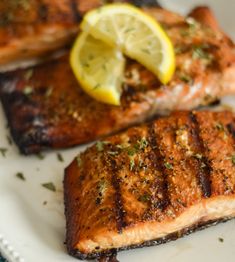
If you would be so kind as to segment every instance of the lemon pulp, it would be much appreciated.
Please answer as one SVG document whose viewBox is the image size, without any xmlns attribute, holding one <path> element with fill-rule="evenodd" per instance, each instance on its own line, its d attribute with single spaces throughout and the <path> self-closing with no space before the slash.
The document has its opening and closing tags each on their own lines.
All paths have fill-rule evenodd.
<svg viewBox="0 0 235 262">
<path fill-rule="evenodd" d="M 85 91 L 90 95 L 96 99 L 103 102 L 116 105 L 120 105 L 121 87 L 125 64 L 125 60 L 123 54 L 137 61 L 143 65 L 156 75 L 163 84 L 167 84 L 171 79 L 175 69 L 175 59 L 174 50 L 171 42 L 166 34 L 158 23 L 152 18 L 140 10 L 128 4 L 110 4 L 87 13 L 81 25 L 82 32 L 75 43 L 71 55 L 71 64 L 74 72 Z M 91 57 L 95 58 L 89 60 Z"/>
</svg>

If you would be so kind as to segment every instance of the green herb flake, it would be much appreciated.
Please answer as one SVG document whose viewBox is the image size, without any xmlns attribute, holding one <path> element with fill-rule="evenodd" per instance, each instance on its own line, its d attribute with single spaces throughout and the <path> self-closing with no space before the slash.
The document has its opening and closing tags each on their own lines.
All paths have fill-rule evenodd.
<svg viewBox="0 0 235 262">
<path fill-rule="evenodd" d="M 220 237 L 218 238 L 219 242 L 223 243 L 224 241 L 224 239 Z"/>
<path fill-rule="evenodd" d="M 6 154 L 8 150 L 7 148 L 0 148 L 0 152 L 3 157 L 6 157 Z"/>
<path fill-rule="evenodd" d="M 45 159 L 45 156 L 41 153 L 39 153 L 35 156 L 37 156 L 37 158 L 41 160 Z"/>
<path fill-rule="evenodd" d="M 130 171 L 133 171 L 135 166 L 135 162 L 134 159 L 130 159 Z"/>
<path fill-rule="evenodd" d="M 231 160 L 234 166 L 235 164 L 235 154 L 233 154 L 231 158 Z"/>
<path fill-rule="evenodd" d="M 10 136 L 5 137 L 7 138 L 7 141 L 9 145 L 12 145 L 13 144 L 12 140 Z"/>
<path fill-rule="evenodd" d="M 30 86 L 25 86 L 24 90 L 23 88 L 23 93 L 26 95 L 31 95 L 33 92 L 33 88 Z"/>
<path fill-rule="evenodd" d="M 193 83 L 193 80 L 191 76 L 184 74 L 183 74 L 179 76 L 180 80 L 186 83 L 191 83 L 189 84 Z"/>
<path fill-rule="evenodd" d="M 144 202 L 144 203 L 148 202 L 151 198 L 148 194 L 143 194 L 145 195 L 141 195 L 138 199 L 140 202 Z"/>
<path fill-rule="evenodd" d="M 33 75 L 33 69 L 28 69 L 24 75 L 24 79 L 27 81 L 30 80 Z"/>
<path fill-rule="evenodd" d="M 59 153 L 57 153 L 57 158 L 59 162 L 64 162 L 64 160 L 63 156 Z"/>
<path fill-rule="evenodd" d="M 182 46 L 177 46 L 174 48 L 175 54 L 180 54 L 184 51 L 183 50 Z"/>
<path fill-rule="evenodd" d="M 224 131 L 225 130 L 223 124 L 219 123 L 216 123 L 215 125 L 216 129 L 220 131 Z"/>
<path fill-rule="evenodd" d="M 80 156 L 79 154 L 76 158 L 77 163 L 78 167 L 81 167 L 82 163 L 82 161 Z"/>
<path fill-rule="evenodd" d="M 107 188 L 107 183 L 105 179 L 103 179 L 99 181 L 97 186 L 98 192 L 99 195 L 100 193 L 102 196 Z"/>
<path fill-rule="evenodd" d="M 199 26 L 199 23 L 193 18 L 192 17 L 188 17 L 186 18 L 186 22 L 189 26 L 189 28 L 191 31 L 195 31 Z"/>
<path fill-rule="evenodd" d="M 170 162 L 165 162 L 167 163 L 164 163 L 164 165 L 167 169 L 172 170 L 173 168 L 172 164 L 168 163 Z"/>
<path fill-rule="evenodd" d="M 51 191 L 56 192 L 56 188 L 54 184 L 51 182 L 47 183 L 42 184 L 43 187 Z"/>
<path fill-rule="evenodd" d="M 140 150 L 144 150 L 148 145 L 148 140 L 147 142 L 146 138 L 142 138 L 141 140 L 137 141 L 137 143 L 139 147 Z"/>
<path fill-rule="evenodd" d="M 127 150 L 128 155 L 130 156 L 134 156 L 136 153 L 136 149 L 133 147 L 128 147 Z"/>
<path fill-rule="evenodd" d="M 104 149 L 104 145 L 106 144 L 102 141 L 98 141 L 96 144 L 96 148 L 98 152 L 102 152 Z"/>
<path fill-rule="evenodd" d="M 182 29 L 180 32 L 181 36 L 186 37 L 184 36 L 189 36 L 190 35 L 190 31 L 187 29 Z"/>
<path fill-rule="evenodd" d="M 210 54 L 204 49 L 208 49 L 208 46 L 206 45 L 202 45 L 200 46 L 194 46 L 193 50 L 193 54 L 192 55 L 193 59 L 203 59 L 209 61 L 209 62 L 212 61 L 213 58 L 211 54 Z"/>
<path fill-rule="evenodd" d="M 17 174 L 16 172 L 16 177 L 21 180 L 24 181 L 26 180 L 24 174 L 22 172 L 18 172 Z"/>
</svg>

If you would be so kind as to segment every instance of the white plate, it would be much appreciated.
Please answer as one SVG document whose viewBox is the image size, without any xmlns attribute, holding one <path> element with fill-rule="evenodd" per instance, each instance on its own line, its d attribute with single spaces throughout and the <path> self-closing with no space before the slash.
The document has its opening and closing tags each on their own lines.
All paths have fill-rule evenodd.
<svg viewBox="0 0 235 262">
<path fill-rule="evenodd" d="M 36 157 L 29 157 L 19 156 L 17 148 L 13 145 L 9 145 L 6 138 L 9 134 L 6 125 L 4 116 L 0 107 L 0 147 L 8 147 L 5 159 L 0 153 L 0 251 L 12 262 L 21 262 L 25 261 L 30 262 L 68 262 L 76 260 L 67 255 L 64 244 L 65 226 L 62 186 L 63 170 L 70 162 L 80 150 L 85 149 L 80 147 L 70 150 L 60 151 L 64 158 L 64 162 L 58 162 L 56 152 L 47 153 L 45 160 L 40 160 Z M 191 235 L 182 239 L 160 246 L 125 252 L 120 253 L 118 257 L 122 262 L 133 261 L 139 262 L 158 261 L 170 262 L 195 261 L 212 261 L 216 262 L 225 261 L 234 261 L 235 253 L 235 220 L 228 222 Z M 235 24 L 234 22 L 235 0 L 209 0 L 205 1 L 173 0 L 162 0 L 163 5 L 175 11 L 183 13 L 199 3 L 204 4 L 209 4 L 214 10 L 221 24 L 226 31 L 235 38 Z M 53 182 L 56 186 L 58 192 L 54 193 L 42 187 L 41 183 Z M 15 176 L 17 172 L 23 172 L 27 181 L 22 181 Z M 225 103 L 233 103 L 235 109 L 235 98 L 229 97 Z M 224 243 L 220 242 L 218 238 L 224 238 Z M 47 200 L 47 204 L 42 204 Z"/>
</svg>

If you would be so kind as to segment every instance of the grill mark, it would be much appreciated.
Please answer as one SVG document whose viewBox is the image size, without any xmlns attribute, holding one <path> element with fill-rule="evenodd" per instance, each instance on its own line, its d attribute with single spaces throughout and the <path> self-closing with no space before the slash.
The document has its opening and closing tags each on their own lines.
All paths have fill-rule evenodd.
<svg viewBox="0 0 235 262">
<path fill-rule="evenodd" d="M 205 152 L 206 150 L 203 142 L 200 136 L 199 125 L 195 115 L 194 115 L 192 111 L 189 115 L 190 120 L 193 124 L 194 128 L 191 129 L 191 134 L 194 141 L 195 145 L 197 145 L 198 151 L 197 153 L 201 154 L 203 156 L 202 159 L 197 159 L 199 167 L 197 175 L 198 181 L 199 186 L 201 187 L 202 193 L 205 198 L 209 198 L 211 195 L 211 185 L 210 176 L 212 169 L 209 163 L 209 161 L 205 156 Z"/>
<path fill-rule="evenodd" d="M 233 138 L 234 142 L 235 140 L 235 125 L 232 123 L 231 123 L 227 125 L 227 128 L 229 132 Z"/>
<path fill-rule="evenodd" d="M 152 153 L 153 151 L 155 156 L 154 159 L 154 167 L 159 168 L 162 175 L 163 181 L 162 185 L 160 190 L 162 191 L 163 199 L 155 203 L 154 204 L 153 208 L 162 210 L 160 211 L 164 211 L 167 208 L 170 203 L 170 201 L 168 193 L 168 183 L 166 173 L 165 175 L 164 159 L 160 152 L 156 137 L 157 137 L 155 132 L 154 125 L 155 124 L 149 124 L 148 127 L 148 138 L 149 144 L 152 150 Z M 157 180 L 155 184 L 159 184 Z"/>
<path fill-rule="evenodd" d="M 82 20 L 82 16 L 79 11 L 77 7 L 77 0 L 70 0 L 69 2 L 71 9 L 75 22 L 80 22 Z"/>
<path fill-rule="evenodd" d="M 115 203 L 115 207 L 114 207 L 116 215 L 117 227 L 118 233 L 122 234 L 122 229 L 126 227 L 125 217 L 125 213 L 123 205 L 123 199 L 122 201 L 120 182 L 120 178 L 118 178 L 118 174 L 119 168 L 116 163 L 116 162 L 112 157 L 108 157 L 108 161 L 110 164 L 110 171 L 112 175 L 111 180 L 112 185 L 115 191 L 115 195 L 114 199 Z"/>
<path fill-rule="evenodd" d="M 41 1 L 43 0 L 40 0 L 38 6 L 38 11 L 37 9 L 38 13 L 38 16 L 40 21 L 45 22 L 48 20 L 48 8 L 46 4 Z"/>
<path fill-rule="evenodd" d="M 153 7 L 161 7 L 161 6 L 158 2 L 157 0 L 143 0 L 145 1 L 141 0 L 131 0 L 127 1 L 134 5 L 138 7 L 146 7 L 144 6 Z"/>
</svg>

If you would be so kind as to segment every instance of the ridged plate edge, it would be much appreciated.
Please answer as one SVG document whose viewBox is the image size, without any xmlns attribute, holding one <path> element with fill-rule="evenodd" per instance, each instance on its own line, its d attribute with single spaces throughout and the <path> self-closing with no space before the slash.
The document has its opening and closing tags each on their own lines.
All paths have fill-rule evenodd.
<svg viewBox="0 0 235 262">
<path fill-rule="evenodd" d="M 0 251 L 3 256 L 10 262 L 25 262 L 25 259 L 21 257 L 21 256 L 13 247 L 4 237 L 0 232 Z"/>
</svg>

